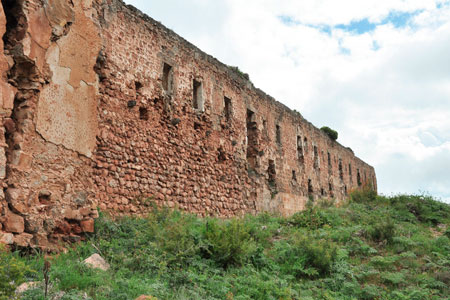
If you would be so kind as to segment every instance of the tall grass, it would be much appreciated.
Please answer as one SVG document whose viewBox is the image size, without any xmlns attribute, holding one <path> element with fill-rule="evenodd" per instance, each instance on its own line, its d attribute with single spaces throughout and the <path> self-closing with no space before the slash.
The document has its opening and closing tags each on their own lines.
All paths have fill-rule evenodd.
<svg viewBox="0 0 450 300">
<path fill-rule="evenodd" d="M 134 299 L 142 294 L 151 295 L 159 299 L 446 299 L 450 293 L 450 244 L 448 227 L 450 223 L 450 207 L 427 196 L 407 196 L 381 197 L 369 191 L 352 193 L 349 202 L 338 208 L 333 206 L 311 207 L 288 218 L 268 214 L 223 220 L 212 218 L 202 219 L 189 214 L 164 208 L 156 209 L 145 218 L 126 217 L 114 220 L 104 214 L 96 221 L 96 232 L 86 241 L 51 260 L 50 279 L 50 296 L 65 293 L 62 299 Z M 15 262 L 19 273 L 17 281 L 42 281 L 43 257 L 39 255 L 29 256 L 1 253 L 0 279 L 5 272 L 5 261 Z M 94 253 L 100 253 L 111 265 L 110 271 L 91 270 L 82 264 L 82 260 Z M 23 295 L 22 299 L 43 299 L 43 287 L 38 287 Z"/>
</svg>

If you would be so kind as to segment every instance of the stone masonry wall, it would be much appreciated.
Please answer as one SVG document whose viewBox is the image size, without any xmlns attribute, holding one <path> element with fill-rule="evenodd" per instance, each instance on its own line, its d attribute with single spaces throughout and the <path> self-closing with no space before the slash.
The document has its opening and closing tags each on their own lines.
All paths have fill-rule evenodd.
<svg viewBox="0 0 450 300">
<path fill-rule="evenodd" d="M 308 199 L 334 198 L 340 201 L 352 190 L 368 186 L 377 189 L 374 169 L 354 156 L 351 150 L 332 140 L 302 117 L 256 88 L 238 72 L 217 61 L 160 24 L 119 0 L 21 0 L 2 0 L 4 14 L 0 14 L 0 32 L 4 33 L 4 55 L 0 55 L 0 89 L 2 129 L 0 155 L 0 177 L 4 190 L 0 195 L 0 239 L 3 243 L 52 249 L 61 241 L 77 241 L 93 230 L 93 221 L 97 216 L 97 208 L 116 214 L 145 214 L 153 203 L 162 206 L 177 207 L 203 216 L 214 215 L 225 217 L 264 211 L 271 211 L 289 215 L 304 208 Z"/>
</svg>

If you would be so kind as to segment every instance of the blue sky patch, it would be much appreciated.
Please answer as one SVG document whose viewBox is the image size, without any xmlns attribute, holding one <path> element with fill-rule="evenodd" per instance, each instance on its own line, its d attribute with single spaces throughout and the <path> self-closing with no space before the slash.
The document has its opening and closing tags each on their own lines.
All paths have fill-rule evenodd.
<svg viewBox="0 0 450 300">
<path fill-rule="evenodd" d="M 363 34 L 367 32 L 373 31 L 376 28 L 377 24 L 373 23 L 372 23 L 366 18 L 358 21 L 353 21 L 349 24 L 340 24 L 335 26 L 334 28 L 341 29 L 345 31 L 352 32 L 354 32 L 358 34 Z"/>
<path fill-rule="evenodd" d="M 278 18 L 282 23 L 288 26 L 300 25 L 301 23 L 293 18 L 292 16 L 285 15 L 282 15 L 278 16 Z"/>
<path fill-rule="evenodd" d="M 412 12 L 390 12 L 390 14 L 380 23 L 384 25 L 388 23 L 392 24 L 395 28 L 399 28 L 407 26 L 411 18 L 419 14 L 422 10 L 418 11 Z"/>
<path fill-rule="evenodd" d="M 390 12 L 388 16 L 384 18 L 381 22 L 372 22 L 367 18 L 352 21 L 346 24 L 340 24 L 333 26 L 328 25 L 324 24 L 305 24 L 291 16 L 287 15 L 281 15 L 277 18 L 284 24 L 288 26 L 293 26 L 302 25 L 317 29 L 322 32 L 331 35 L 333 29 L 340 29 L 349 32 L 355 33 L 360 35 L 365 33 L 374 31 L 377 26 L 381 25 L 392 24 L 396 28 L 400 28 L 408 26 L 411 19 L 415 16 L 419 14 L 422 10 L 411 12 L 406 12 L 394 11 Z"/>
</svg>

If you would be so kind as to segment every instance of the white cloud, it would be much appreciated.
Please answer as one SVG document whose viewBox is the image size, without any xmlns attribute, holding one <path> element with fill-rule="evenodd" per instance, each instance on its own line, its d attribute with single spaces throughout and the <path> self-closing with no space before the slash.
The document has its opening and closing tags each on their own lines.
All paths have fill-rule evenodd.
<svg viewBox="0 0 450 300">
<path fill-rule="evenodd" d="M 238 66 L 249 74 L 255 85 L 302 114 L 318 126 L 327 125 L 338 130 L 343 144 L 351 147 L 361 158 L 374 165 L 377 171 L 380 191 L 386 193 L 427 191 L 450 201 L 450 64 L 450 0 L 342 0 L 303 1 L 289 0 L 210 0 L 173 0 L 153 2 L 129 0 L 150 15 L 225 63 Z M 360 34 L 336 28 L 326 33 L 315 25 L 332 26 L 367 19 L 376 24 L 394 12 L 415 13 L 406 25 L 397 28 L 391 23 L 380 24 L 373 30 Z M 298 22 L 288 25 L 279 20 L 283 14 Z"/>
</svg>

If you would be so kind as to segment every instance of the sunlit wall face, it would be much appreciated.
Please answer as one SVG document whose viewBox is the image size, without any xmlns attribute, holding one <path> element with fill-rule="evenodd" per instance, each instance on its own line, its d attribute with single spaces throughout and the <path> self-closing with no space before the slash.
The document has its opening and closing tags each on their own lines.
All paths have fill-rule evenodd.
<svg viewBox="0 0 450 300">
<path fill-rule="evenodd" d="M 388 194 L 402 192 L 417 193 L 423 190 L 450 203 L 450 143 L 450 64 L 447 56 L 450 51 L 450 0 L 408 1 L 393 0 L 387 1 L 275 1 L 238 1 L 176 0 L 162 1 L 126 0 L 201 48 L 227 64 L 236 65 L 249 74 L 253 83 L 293 109 L 298 110 L 318 127 L 326 125 L 339 131 L 339 141 L 351 147 L 362 158 L 376 167 L 380 192 Z"/>
</svg>

